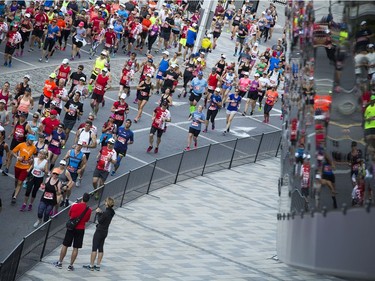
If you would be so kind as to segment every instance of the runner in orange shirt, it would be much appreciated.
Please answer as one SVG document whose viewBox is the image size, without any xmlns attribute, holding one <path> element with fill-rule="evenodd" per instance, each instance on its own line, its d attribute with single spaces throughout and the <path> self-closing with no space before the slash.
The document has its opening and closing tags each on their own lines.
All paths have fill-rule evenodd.
<svg viewBox="0 0 375 281">
<path fill-rule="evenodd" d="M 15 206 L 17 196 L 20 190 L 21 186 L 23 182 L 27 177 L 28 173 L 31 168 L 31 164 L 33 160 L 33 156 L 37 154 L 37 150 L 33 143 L 37 139 L 33 134 L 29 134 L 26 141 L 17 145 L 11 152 L 11 157 L 16 157 L 17 161 L 14 168 L 15 174 L 15 190 L 12 196 L 11 204 Z"/>
<path fill-rule="evenodd" d="M 50 74 L 49 79 L 45 81 L 43 89 L 43 94 L 40 96 L 38 105 L 38 109 L 37 111 L 41 114 L 43 107 L 49 108 L 53 91 L 57 86 L 55 82 L 56 76 L 58 76 L 54 72 Z"/>
<path fill-rule="evenodd" d="M 266 96 L 264 108 L 264 118 L 263 122 L 265 123 L 269 123 L 269 113 L 278 99 L 278 93 L 276 90 L 277 86 L 275 85 L 276 86 L 272 86 L 272 88 L 266 92 Z"/>
</svg>

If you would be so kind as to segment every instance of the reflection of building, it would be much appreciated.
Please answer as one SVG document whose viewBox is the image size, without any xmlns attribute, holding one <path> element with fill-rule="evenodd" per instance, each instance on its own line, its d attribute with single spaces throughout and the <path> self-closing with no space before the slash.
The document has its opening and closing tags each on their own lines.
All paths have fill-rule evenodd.
<svg viewBox="0 0 375 281">
<path fill-rule="evenodd" d="M 352 278 L 356 280 L 375 280 L 375 268 L 372 263 L 373 247 L 373 233 L 375 233 L 375 218 L 373 201 L 365 201 L 373 198 L 370 187 L 375 191 L 373 164 L 375 153 L 375 126 L 364 125 L 363 121 L 375 122 L 375 108 L 371 100 L 375 100 L 375 88 L 371 91 L 371 77 L 374 59 L 373 46 L 368 43 L 375 43 L 375 38 L 372 33 L 375 11 L 375 3 L 366 1 L 314 1 L 315 22 L 306 22 L 305 9 L 303 1 L 293 1 L 290 5 L 291 14 L 289 39 L 293 41 L 291 57 L 294 61 L 296 52 L 302 53 L 301 63 L 314 62 L 314 80 L 316 92 L 314 110 L 314 125 L 308 126 L 308 117 L 310 113 L 306 105 L 297 109 L 295 104 L 291 103 L 287 121 L 295 127 L 293 120 L 299 119 L 298 129 L 288 128 L 298 138 L 292 140 L 292 136 L 284 140 L 286 151 L 293 151 L 295 143 L 300 143 L 298 131 L 306 130 L 306 144 L 304 153 L 312 155 L 312 167 L 310 179 L 310 196 L 303 193 L 301 187 L 301 178 L 293 174 L 295 165 L 294 155 L 284 154 L 282 173 L 279 184 L 280 196 L 280 206 L 278 220 L 278 256 L 284 263 L 322 273 Z M 347 159 L 353 140 L 358 144 L 358 148 L 365 152 L 363 157 Z M 290 92 L 287 96 L 294 96 L 303 82 L 290 78 Z M 324 164 L 327 160 L 333 168 L 333 175 L 329 181 L 324 181 Z M 357 204 L 354 197 L 360 189 L 363 193 L 364 204 Z M 305 30 L 313 25 L 313 36 L 310 39 Z M 313 42 L 313 52 L 309 51 L 310 46 L 304 44 L 309 39 Z M 374 120 L 364 120 L 363 113 L 368 118 L 374 117 Z M 306 214 L 304 202 L 310 207 Z M 310 77 L 310 73 L 302 73 L 301 76 Z"/>
</svg>

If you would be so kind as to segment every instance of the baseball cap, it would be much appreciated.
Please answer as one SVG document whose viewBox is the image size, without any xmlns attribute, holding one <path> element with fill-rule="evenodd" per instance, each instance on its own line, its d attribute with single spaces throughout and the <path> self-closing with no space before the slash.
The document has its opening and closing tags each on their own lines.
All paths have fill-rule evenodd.
<svg viewBox="0 0 375 281">
<path fill-rule="evenodd" d="M 56 106 L 57 104 L 56 100 L 52 100 L 51 102 L 51 106 L 52 105 Z"/>
<path fill-rule="evenodd" d="M 171 66 L 173 68 L 177 67 L 178 65 L 174 63 L 172 63 Z"/>
<path fill-rule="evenodd" d="M 27 139 L 28 140 L 35 141 L 38 139 L 34 136 L 36 135 L 30 134 L 28 134 Z"/>
<path fill-rule="evenodd" d="M 78 93 L 81 97 L 82 93 L 80 90 L 79 90 L 76 90 L 75 93 Z"/>
<path fill-rule="evenodd" d="M 258 42 L 256 42 L 255 41 L 254 46 L 259 46 Z"/>
<path fill-rule="evenodd" d="M 30 82 L 30 75 L 24 75 L 24 78 L 28 79 Z"/>
<path fill-rule="evenodd" d="M 115 26 L 111 25 L 110 24 L 109 29 L 114 29 L 114 27 Z"/>
<path fill-rule="evenodd" d="M 3 98 L 2 100 L 1 98 L 0 103 L 2 103 L 6 104 L 6 102 Z"/>
<path fill-rule="evenodd" d="M 62 64 L 69 64 L 69 61 L 66 57 L 64 60 L 63 58 Z"/>
<path fill-rule="evenodd" d="M 148 62 L 153 63 L 153 59 L 148 59 Z"/>
<path fill-rule="evenodd" d="M 147 77 L 151 77 L 153 76 L 149 73 L 147 73 L 146 75 Z"/>
<path fill-rule="evenodd" d="M 249 76 L 249 72 L 244 72 L 244 75 Z"/>
<path fill-rule="evenodd" d="M 81 77 L 80 80 L 85 82 L 86 80 L 86 78 L 85 77 Z"/>
<path fill-rule="evenodd" d="M 56 77 L 56 73 L 52 72 L 54 73 L 52 73 L 48 76 L 53 79 L 57 78 Z"/>
<path fill-rule="evenodd" d="M 213 66 L 212 71 L 216 72 L 218 70 L 216 69 L 218 68 L 214 67 Z"/>
<path fill-rule="evenodd" d="M 59 113 L 54 109 L 50 111 L 50 115 L 56 115 Z"/>
<path fill-rule="evenodd" d="M 366 21 L 362 21 L 360 25 L 363 26 L 361 25 L 366 25 L 368 23 Z"/>
<path fill-rule="evenodd" d="M 226 59 L 226 55 L 222 54 L 221 53 L 221 58 Z"/>
<path fill-rule="evenodd" d="M 105 66 L 102 70 L 102 72 L 108 72 L 108 70 Z"/>
<path fill-rule="evenodd" d="M 60 160 L 59 164 L 61 165 L 65 165 L 66 167 L 66 163 L 67 164 L 65 160 L 61 159 L 63 160 Z"/>
<path fill-rule="evenodd" d="M 255 73 L 254 76 L 255 77 L 259 77 L 261 75 L 259 73 Z"/>
<path fill-rule="evenodd" d="M 112 138 L 111 137 L 108 141 L 108 143 L 114 144 L 115 142 L 116 141 Z"/>
<path fill-rule="evenodd" d="M 162 54 L 164 54 L 168 56 L 169 56 L 169 52 L 167 51 L 163 51 Z"/>
<path fill-rule="evenodd" d="M 52 171 L 52 174 L 56 174 L 60 175 L 62 172 L 62 170 L 58 168 L 54 168 Z"/>
<path fill-rule="evenodd" d="M 203 75 L 203 73 L 204 72 L 200 71 L 199 70 L 198 75 Z"/>
<path fill-rule="evenodd" d="M 127 95 L 124 93 L 122 93 L 120 97 L 122 99 L 126 99 Z"/>
<path fill-rule="evenodd" d="M 79 140 L 77 143 L 77 145 L 83 145 L 83 141 Z"/>
<path fill-rule="evenodd" d="M 80 27 L 83 27 L 84 26 L 84 22 L 82 20 L 79 24 Z"/>
<path fill-rule="evenodd" d="M 101 55 L 107 56 L 105 55 L 107 55 L 107 52 L 103 50 L 101 53 Z"/>
<path fill-rule="evenodd" d="M 321 177 L 318 173 L 315 177 L 317 179 L 321 179 Z"/>
<path fill-rule="evenodd" d="M 220 92 L 222 90 L 220 88 L 216 88 L 215 90 L 216 92 Z"/>
</svg>

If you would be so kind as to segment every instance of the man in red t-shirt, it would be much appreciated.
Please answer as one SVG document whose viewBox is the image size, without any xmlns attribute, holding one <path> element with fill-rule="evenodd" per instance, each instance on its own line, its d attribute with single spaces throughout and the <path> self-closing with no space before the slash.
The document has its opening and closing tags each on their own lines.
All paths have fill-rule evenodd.
<svg viewBox="0 0 375 281">
<path fill-rule="evenodd" d="M 49 138 L 54 130 L 57 129 L 57 128 L 60 123 L 60 122 L 56 117 L 58 113 L 57 110 L 53 109 L 50 112 L 50 116 L 45 118 L 40 126 L 41 131 L 47 135 L 47 138 Z"/>
<path fill-rule="evenodd" d="M 90 196 L 87 192 L 83 194 L 82 202 L 78 203 L 72 205 L 69 211 L 69 215 L 70 219 L 79 217 L 84 211 L 85 213 L 82 218 L 76 226 L 74 230 L 68 230 L 67 228 L 65 235 L 62 248 L 61 247 L 60 257 L 58 261 L 54 262 L 54 265 L 58 268 L 62 269 L 62 263 L 66 255 L 68 247 L 71 247 L 73 244 L 73 249 L 71 257 L 70 264 L 68 267 L 69 272 L 74 270 L 73 265 L 75 261 L 78 254 L 78 249 L 82 248 L 85 229 L 85 224 L 89 221 L 91 216 L 92 210 L 86 203 L 90 201 Z"/>
<path fill-rule="evenodd" d="M 40 49 L 41 43 L 43 41 L 41 41 L 44 31 L 44 29 L 48 22 L 48 17 L 46 13 L 45 13 L 43 9 L 39 9 L 39 12 L 35 15 L 34 20 L 34 28 L 32 32 L 32 36 L 30 42 L 30 47 L 29 52 L 33 51 L 34 42 L 36 41 L 38 44 Z"/>
<path fill-rule="evenodd" d="M 168 102 L 169 101 L 163 101 L 161 107 L 159 107 L 155 108 L 152 119 L 152 125 L 150 130 L 149 139 L 149 146 L 147 150 L 147 152 L 149 152 L 153 149 L 154 135 L 157 131 L 157 137 L 156 146 L 154 152 L 154 153 L 158 153 L 158 148 L 160 144 L 161 140 L 161 137 L 164 131 L 165 125 L 166 127 L 166 122 L 170 122 L 171 120 L 171 115 L 168 109 L 167 110 Z"/>
</svg>

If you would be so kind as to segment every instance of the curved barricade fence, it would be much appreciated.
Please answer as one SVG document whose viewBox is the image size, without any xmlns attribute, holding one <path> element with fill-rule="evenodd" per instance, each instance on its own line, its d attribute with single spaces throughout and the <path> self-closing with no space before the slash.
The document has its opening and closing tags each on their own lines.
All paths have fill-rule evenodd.
<svg viewBox="0 0 375 281">
<path fill-rule="evenodd" d="M 107 182 L 102 186 L 90 193 L 91 197 L 88 203 L 91 208 L 103 207 L 105 199 L 110 196 L 118 202 L 117 207 L 121 207 L 127 203 L 160 188 L 191 178 L 202 176 L 206 173 L 230 168 L 236 166 L 255 162 L 259 160 L 278 156 L 281 138 L 281 130 L 241 139 L 236 139 L 201 147 L 190 151 L 185 151 L 159 159 L 133 170 Z M 65 225 L 69 217 L 69 207 L 67 207 L 24 238 L 0 265 L 0 280 L 12 281 L 19 278 L 49 254 L 61 244 L 65 233 Z M 97 218 L 93 215 L 89 223 L 94 223 Z"/>
</svg>

